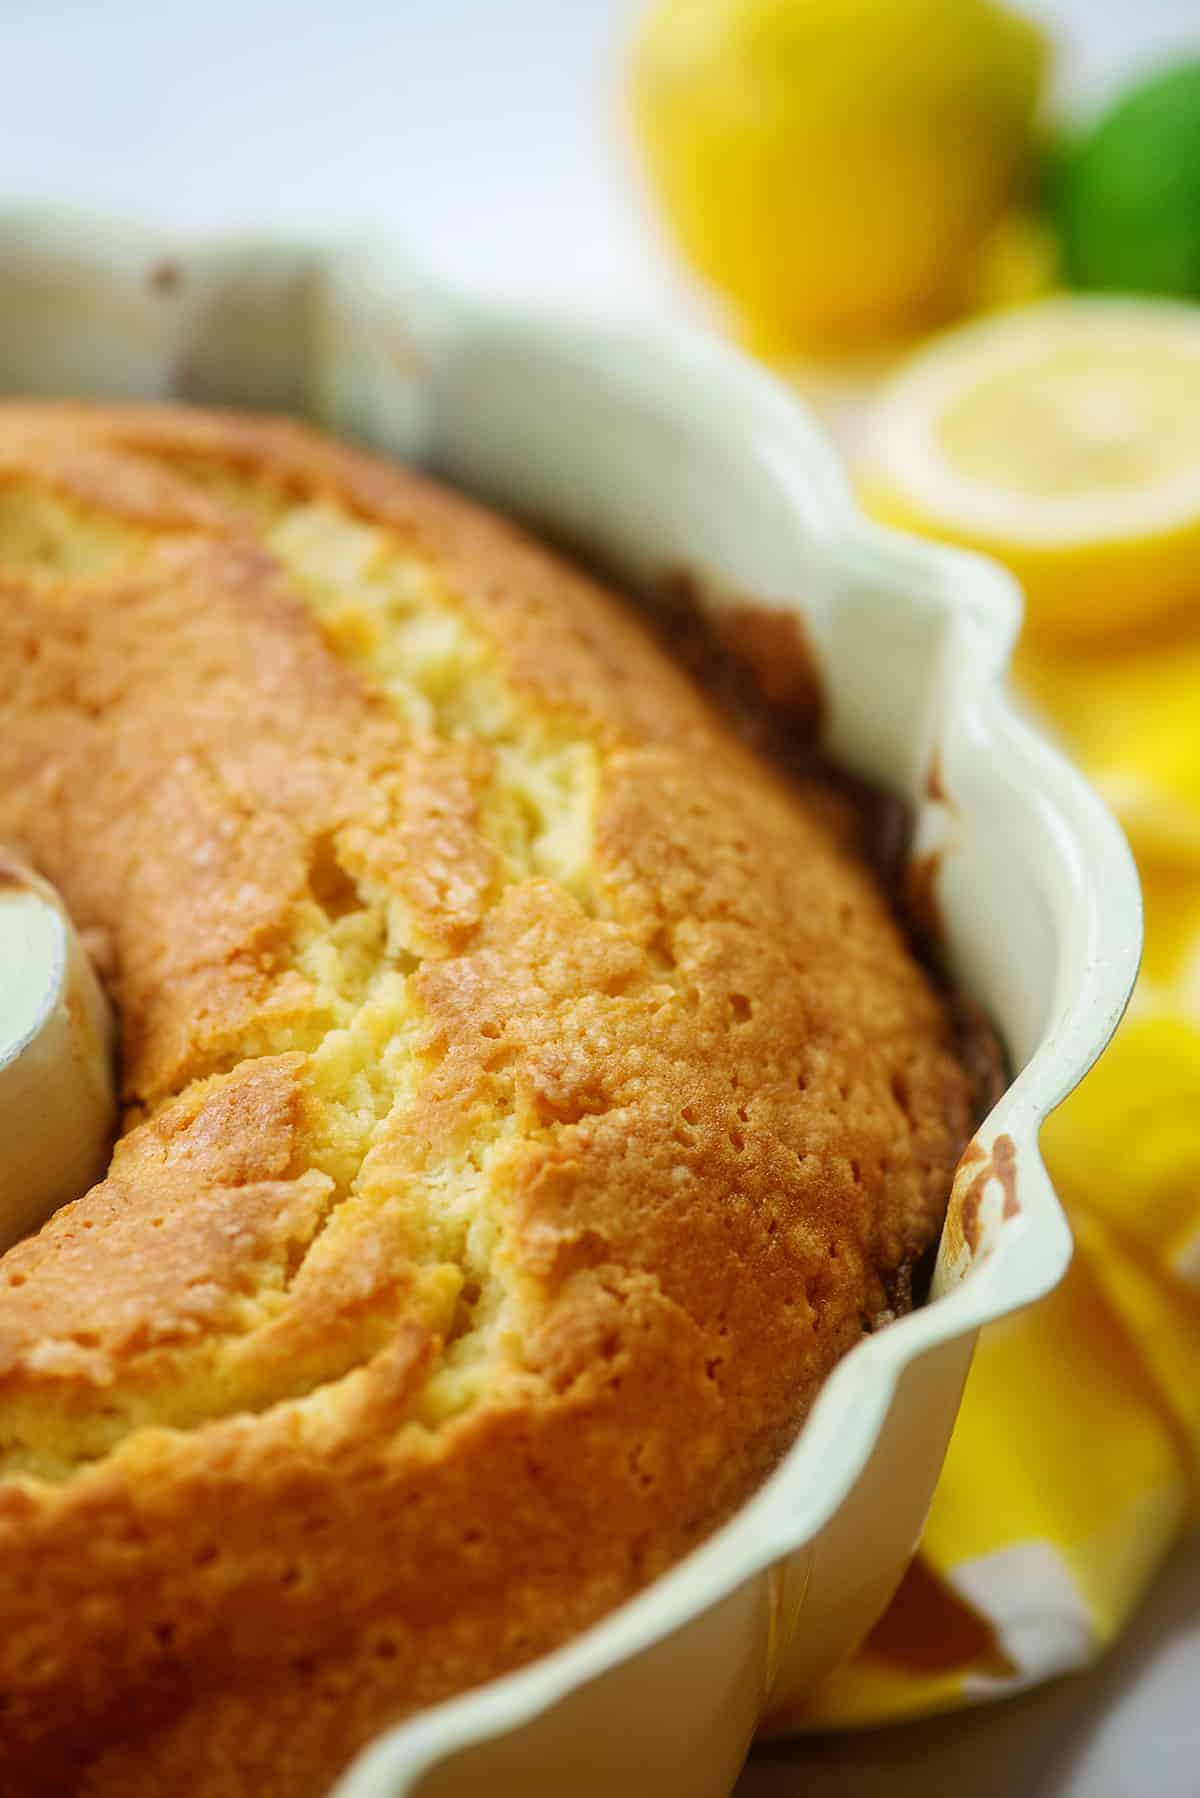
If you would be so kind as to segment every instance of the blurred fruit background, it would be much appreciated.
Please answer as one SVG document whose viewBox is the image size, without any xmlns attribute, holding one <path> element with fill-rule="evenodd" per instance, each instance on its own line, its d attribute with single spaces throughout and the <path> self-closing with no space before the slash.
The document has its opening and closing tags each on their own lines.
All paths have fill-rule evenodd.
<svg viewBox="0 0 1200 1798">
<path fill-rule="evenodd" d="M 1033 23 L 986 0 L 655 0 L 638 34 L 631 78 L 636 126 L 662 210 L 684 253 L 725 298 L 751 341 L 766 347 L 832 347 L 900 332 L 953 314 L 989 230 L 1032 184 L 1035 118 L 1048 60 L 1047 42 Z"/>
<path fill-rule="evenodd" d="M 954 311 L 969 265 L 993 223 L 1026 186 L 1048 47 L 1034 25 L 985 0 L 659 0 L 647 13 L 634 56 L 633 95 L 637 129 L 663 210 L 686 255 L 729 301 L 752 340 L 765 344 L 834 345 L 931 322 Z"/>
</svg>

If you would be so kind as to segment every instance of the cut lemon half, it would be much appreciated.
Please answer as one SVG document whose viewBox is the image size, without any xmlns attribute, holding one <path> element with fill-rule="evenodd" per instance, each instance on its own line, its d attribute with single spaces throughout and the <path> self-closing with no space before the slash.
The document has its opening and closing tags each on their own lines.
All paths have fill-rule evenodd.
<svg viewBox="0 0 1200 1798">
<path fill-rule="evenodd" d="M 866 507 L 885 522 L 992 554 L 1008 565 L 1024 585 L 1031 629 L 1074 639 L 1118 636 L 1192 607 L 1200 614 L 1200 309 L 1187 304 L 1078 296 L 1047 301 L 954 330 L 916 354 L 885 385 L 868 424 L 861 486 Z"/>
</svg>

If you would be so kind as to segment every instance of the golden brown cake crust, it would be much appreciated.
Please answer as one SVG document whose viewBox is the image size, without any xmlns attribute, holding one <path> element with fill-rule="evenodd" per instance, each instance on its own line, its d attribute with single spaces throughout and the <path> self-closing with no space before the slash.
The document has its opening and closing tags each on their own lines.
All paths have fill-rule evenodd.
<svg viewBox="0 0 1200 1798">
<path fill-rule="evenodd" d="M 876 1318 L 935 1235 L 971 1111 L 944 1003 L 909 953 L 872 878 L 775 774 L 754 760 L 619 604 L 507 524 L 422 480 L 288 423 L 183 411 L 8 405 L 0 412 L 0 838 L 57 882 L 95 949 L 121 1017 L 127 1125 L 106 1181 L 0 1260 L 0 1792 L 95 1798 L 315 1796 L 383 1724 L 549 1650 L 639 1588 L 738 1504 L 787 1443 L 825 1372 Z"/>
</svg>

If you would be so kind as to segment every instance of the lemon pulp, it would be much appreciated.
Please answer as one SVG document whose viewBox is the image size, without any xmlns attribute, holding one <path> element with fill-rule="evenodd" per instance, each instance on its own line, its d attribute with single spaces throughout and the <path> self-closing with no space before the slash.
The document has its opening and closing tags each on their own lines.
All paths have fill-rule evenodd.
<svg viewBox="0 0 1200 1798">
<path fill-rule="evenodd" d="M 887 383 L 870 424 L 862 485 L 867 506 L 886 521 L 987 552 L 1009 565 L 1025 587 L 1032 632 L 1101 642 L 1143 631 L 1165 618 L 1200 607 L 1200 311 L 1171 302 L 1079 297 L 1047 301 L 961 328 L 919 352 Z"/>
</svg>

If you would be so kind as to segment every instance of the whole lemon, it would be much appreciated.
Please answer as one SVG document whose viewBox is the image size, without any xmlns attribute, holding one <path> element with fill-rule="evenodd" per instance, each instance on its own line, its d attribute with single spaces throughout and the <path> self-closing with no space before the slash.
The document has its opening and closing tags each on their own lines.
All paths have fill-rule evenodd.
<svg viewBox="0 0 1200 1798">
<path fill-rule="evenodd" d="M 755 337 L 805 348 L 906 331 L 953 307 L 961 292 L 965 260 L 1018 189 L 1032 153 L 1033 121 L 1046 63 L 1046 44 L 1036 27 L 989 0 L 657 0 L 644 22 L 633 53 L 632 91 L 635 126 L 663 210 L 686 256 L 738 310 Z"/>
</svg>

